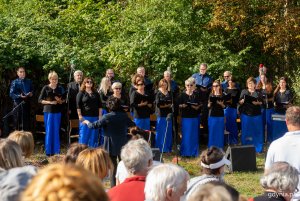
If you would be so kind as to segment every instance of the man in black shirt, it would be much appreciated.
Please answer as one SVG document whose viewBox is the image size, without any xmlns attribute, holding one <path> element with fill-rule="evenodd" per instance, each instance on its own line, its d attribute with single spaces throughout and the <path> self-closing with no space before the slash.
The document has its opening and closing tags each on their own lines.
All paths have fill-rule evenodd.
<svg viewBox="0 0 300 201">
<path fill-rule="evenodd" d="M 69 118 L 72 119 L 78 119 L 78 117 L 76 105 L 76 97 L 80 89 L 80 87 L 83 77 L 83 72 L 79 70 L 76 70 L 74 73 L 74 81 L 69 83 L 68 86 L 68 102 Z"/>
</svg>

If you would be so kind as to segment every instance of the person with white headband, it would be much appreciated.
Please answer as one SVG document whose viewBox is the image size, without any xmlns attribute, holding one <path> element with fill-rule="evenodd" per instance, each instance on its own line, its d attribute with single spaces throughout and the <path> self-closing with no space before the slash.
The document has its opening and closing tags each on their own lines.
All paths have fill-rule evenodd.
<svg viewBox="0 0 300 201">
<path fill-rule="evenodd" d="M 224 153 L 220 148 L 213 146 L 203 151 L 200 157 L 201 160 L 200 164 L 202 168 L 202 175 L 191 179 L 188 184 L 187 190 L 181 200 L 181 201 L 186 200 L 188 199 L 190 195 L 202 185 L 213 181 L 219 181 L 223 182 L 224 172 L 224 166 L 226 165 L 230 165 L 231 163 L 224 155 Z"/>
</svg>

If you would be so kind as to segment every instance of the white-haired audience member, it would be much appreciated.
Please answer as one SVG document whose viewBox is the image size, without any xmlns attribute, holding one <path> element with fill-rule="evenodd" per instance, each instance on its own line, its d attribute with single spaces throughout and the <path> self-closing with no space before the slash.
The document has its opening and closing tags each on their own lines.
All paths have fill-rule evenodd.
<svg viewBox="0 0 300 201">
<path fill-rule="evenodd" d="M 147 201 L 179 201 L 181 196 L 183 195 L 186 190 L 187 186 L 187 182 L 189 178 L 189 174 L 182 168 L 176 165 L 172 164 L 163 164 L 155 167 L 151 170 L 147 176 L 146 180 L 145 191 L 145 196 Z"/>
<path fill-rule="evenodd" d="M 288 201 L 292 199 L 293 194 L 297 188 L 298 182 L 299 181 L 297 169 L 285 162 L 276 162 L 272 164 L 272 165 L 264 174 L 260 181 L 261 185 L 265 189 L 265 193 L 263 195 L 256 197 L 250 200 L 259 201 L 278 201 L 282 200 L 283 201 Z"/>
<path fill-rule="evenodd" d="M 282 137 L 272 142 L 269 148 L 266 159 L 265 166 L 265 171 L 269 171 L 268 170 L 274 162 L 283 161 L 288 163 L 295 168 L 300 172 L 300 159 L 299 155 L 300 151 L 300 106 L 292 106 L 287 109 L 286 114 L 286 121 L 287 127 L 289 132 L 288 132 Z M 293 200 L 300 200 L 300 193 L 299 191 L 293 194 Z M 298 189 L 300 189 L 300 181 L 298 184 Z"/>
<path fill-rule="evenodd" d="M 149 145 L 146 141 L 142 139 L 136 140 L 131 140 L 122 148 L 121 153 L 121 158 L 130 176 L 121 184 L 114 187 L 108 191 L 108 195 L 111 201 L 141 201 L 145 200 L 145 196 L 144 191 L 146 175 L 147 175 L 149 168 L 152 164 L 152 151 Z"/>
<path fill-rule="evenodd" d="M 220 185 L 217 185 L 213 183 L 209 183 L 205 184 L 196 189 L 187 200 L 188 201 L 232 201 L 232 198 L 230 194 L 226 188 Z"/>
</svg>

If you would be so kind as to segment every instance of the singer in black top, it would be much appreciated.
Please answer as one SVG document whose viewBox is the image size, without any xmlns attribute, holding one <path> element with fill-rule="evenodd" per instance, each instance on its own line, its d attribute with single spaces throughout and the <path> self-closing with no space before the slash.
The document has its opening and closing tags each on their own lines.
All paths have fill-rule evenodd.
<svg viewBox="0 0 300 201">
<path fill-rule="evenodd" d="M 227 82 L 228 85 L 224 92 L 225 95 L 230 95 L 232 99 L 223 102 L 226 106 L 224 113 L 226 120 L 225 127 L 227 132 L 229 132 L 228 137 L 228 139 L 224 139 L 226 140 L 224 141 L 230 145 L 234 145 L 238 144 L 238 126 L 236 121 L 237 119 L 237 105 L 239 101 L 240 94 L 240 90 L 236 88 L 236 84 L 233 77 L 231 77 Z"/>
<path fill-rule="evenodd" d="M 172 118 L 167 114 L 172 114 L 172 101 L 170 93 L 168 90 L 168 84 L 167 80 L 163 79 L 162 78 L 159 82 L 159 88 L 157 93 L 156 94 L 155 104 L 156 108 L 156 116 L 157 118 L 156 127 L 155 146 L 160 149 L 161 152 L 171 152 L 172 150 Z"/>
<path fill-rule="evenodd" d="M 19 67 L 18 66 L 17 71 L 18 78 L 12 81 L 10 88 L 10 97 L 12 98 L 13 102 L 13 107 L 19 107 L 15 109 L 14 116 L 14 130 L 25 130 L 29 131 L 30 129 L 30 100 L 33 95 L 33 88 L 32 81 L 29 79 L 25 78 L 26 74 L 25 69 L 24 67 Z"/>
<path fill-rule="evenodd" d="M 68 86 L 68 100 L 69 118 L 72 119 L 78 119 L 77 106 L 76 101 L 76 97 L 80 89 L 80 87 L 83 77 L 83 72 L 79 70 L 76 70 L 74 73 L 74 81 L 69 83 Z"/>
<path fill-rule="evenodd" d="M 261 111 L 262 100 L 262 96 L 259 91 L 255 90 L 256 81 L 253 77 L 247 78 L 247 85 L 248 89 L 244 89 L 241 93 L 239 103 L 241 104 L 240 108 L 241 116 L 241 126 L 242 132 L 241 139 L 242 145 L 254 145 L 257 153 L 261 153 L 263 150 L 263 125 Z"/>
<path fill-rule="evenodd" d="M 111 86 L 111 82 L 109 78 L 107 77 L 103 77 L 101 81 L 101 83 L 98 91 L 100 95 L 101 104 L 102 110 L 102 115 L 106 114 L 107 113 L 108 113 L 106 105 L 106 102 L 107 100 L 113 93 Z"/>
<path fill-rule="evenodd" d="M 186 90 L 179 95 L 178 100 L 179 111 L 181 114 L 181 118 L 182 138 L 180 152 L 182 156 L 191 156 L 195 157 L 199 155 L 199 126 L 200 122 L 199 119 L 201 103 L 199 95 L 196 91 L 195 80 L 194 78 L 190 78 L 185 81 Z"/>
<path fill-rule="evenodd" d="M 111 158 L 114 165 L 114 172 L 112 177 L 112 186 L 116 185 L 115 184 L 115 176 L 117 168 L 117 159 L 121 160 L 120 155 L 121 149 L 127 142 L 127 131 L 128 127 L 136 126 L 134 123 L 122 109 L 120 99 L 112 96 L 107 100 L 107 107 L 110 112 L 106 114 L 99 120 L 95 122 L 83 121 L 83 123 L 87 124 L 89 128 L 93 129 L 98 128 L 103 128 L 104 134 L 104 142 L 103 146 L 105 150 L 109 153 Z"/>
<path fill-rule="evenodd" d="M 223 149 L 224 145 L 224 110 L 225 106 L 223 97 L 222 92 L 221 86 L 219 81 L 214 81 L 212 85 L 212 91 L 209 97 L 208 103 L 209 113 L 208 123 L 209 129 L 209 138 L 208 147 L 215 146 L 220 148 Z"/>
<path fill-rule="evenodd" d="M 44 121 L 46 133 L 45 140 L 45 150 L 47 156 L 61 153 L 60 152 L 60 128 L 61 116 L 61 112 L 63 108 L 62 104 L 65 102 L 65 91 L 62 86 L 58 85 L 58 76 L 55 71 L 51 71 L 48 76 L 50 84 L 43 87 L 41 93 L 39 97 L 39 103 L 43 104 L 44 106 L 43 110 L 44 114 Z"/>
<path fill-rule="evenodd" d="M 125 95 L 125 93 L 122 93 L 122 84 L 119 82 L 114 82 L 112 85 L 113 94 L 112 96 L 116 98 L 120 99 L 121 106 L 124 112 L 128 112 L 129 110 L 129 103 L 128 99 Z"/>
<path fill-rule="evenodd" d="M 138 127 L 139 127 L 145 130 L 150 130 L 150 115 L 152 111 L 152 101 L 151 97 L 147 94 L 145 90 L 145 86 L 143 80 L 137 79 L 134 84 L 137 89 L 136 91 L 133 91 L 130 97 L 130 105 L 133 110 L 133 115 L 134 121 Z"/>
<path fill-rule="evenodd" d="M 293 96 L 290 90 L 287 87 L 286 77 L 281 77 L 279 81 L 279 85 L 277 87 L 274 91 L 274 99 L 275 111 L 275 115 L 278 115 L 284 118 L 283 115 L 285 115 L 287 109 L 292 103 Z M 283 136 L 288 130 L 285 121 L 272 120 L 272 140 L 275 140 Z"/>
<path fill-rule="evenodd" d="M 100 99 L 99 93 L 95 90 L 95 85 L 92 78 L 88 77 L 86 77 L 83 81 L 79 92 L 76 99 L 78 116 L 80 121 L 79 126 L 79 143 L 88 145 L 90 147 L 94 147 L 94 148 L 98 147 L 99 143 L 98 141 L 99 137 L 99 130 L 97 129 L 91 129 L 86 125 L 82 123 L 83 120 L 87 120 L 92 122 L 96 121 L 101 118 L 102 114 Z"/>
</svg>

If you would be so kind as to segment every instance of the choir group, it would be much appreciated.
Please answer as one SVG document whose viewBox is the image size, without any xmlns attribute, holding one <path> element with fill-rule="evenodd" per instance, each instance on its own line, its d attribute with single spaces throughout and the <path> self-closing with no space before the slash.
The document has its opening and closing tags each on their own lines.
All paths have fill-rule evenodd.
<svg viewBox="0 0 300 201">
<path fill-rule="evenodd" d="M 66 91 L 58 82 L 58 74 L 53 71 L 48 74 L 49 83 L 42 88 L 38 100 L 43 105 L 44 119 L 46 132 L 45 149 L 47 155 L 60 154 L 59 132 L 63 105 L 67 102 L 70 119 L 79 119 L 79 143 L 88 145 L 90 147 L 97 147 L 104 144 L 110 149 L 117 144 L 118 138 L 108 138 L 114 128 L 127 135 L 127 127 L 135 125 L 145 130 L 150 130 L 150 116 L 156 114 L 156 126 L 155 145 L 162 152 L 171 152 L 174 140 L 173 132 L 181 134 L 180 152 L 181 156 L 199 156 L 199 143 L 201 134 L 208 134 L 208 147 L 215 146 L 223 149 L 225 144 L 234 145 L 239 144 L 239 130 L 237 120 L 241 120 L 241 145 L 254 145 L 257 153 L 262 152 L 264 143 L 269 143 L 283 135 L 287 129 L 284 121 L 274 121 L 275 117 L 279 118 L 283 115 L 293 99 L 285 78 L 280 78 L 279 83 L 275 88 L 266 76 L 266 68 L 260 64 L 258 77 L 249 77 L 246 82 L 246 88 L 242 89 L 229 71 L 224 71 L 224 81 L 214 80 L 207 73 L 207 64 L 202 63 L 199 68 L 199 73 L 194 74 L 184 82 L 185 86 L 180 92 L 179 87 L 171 76 L 171 72 L 165 71 L 162 78 L 155 87 L 150 79 L 146 76 L 144 67 L 137 68 L 136 74 L 132 76 L 132 83 L 128 92 L 119 80 L 115 80 L 113 69 L 108 69 L 99 86 L 95 83 L 94 78 L 88 77 L 83 78 L 83 73 L 78 70 L 74 72 L 74 82 L 69 83 Z M 25 130 L 29 117 L 28 109 L 33 91 L 32 82 L 25 77 L 25 67 L 18 67 L 17 72 L 19 78 L 13 81 L 10 89 L 10 93 L 15 105 L 21 104 L 23 108 L 18 110 L 16 118 Z M 118 146 L 125 145 L 127 139 L 122 139 Z M 133 121 L 124 117 L 124 113 L 129 115 Z M 113 155 L 120 155 L 120 149 Z M 113 121 L 119 118 L 119 122 Z"/>
</svg>

